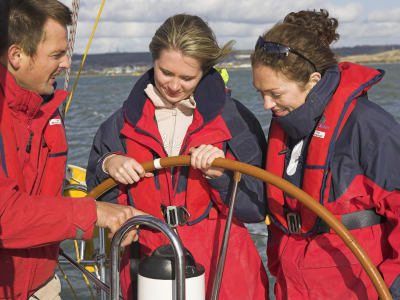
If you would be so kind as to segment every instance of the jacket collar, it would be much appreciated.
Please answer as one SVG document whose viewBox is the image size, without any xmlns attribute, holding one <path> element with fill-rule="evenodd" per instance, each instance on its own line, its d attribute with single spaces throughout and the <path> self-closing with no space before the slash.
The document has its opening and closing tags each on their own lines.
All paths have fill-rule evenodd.
<svg viewBox="0 0 400 300">
<path fill-rule="evenodd" d="M 311 134 L 318 122 L 326 106 L 336 90 L 340 80 L 340 72 L 339 67 L 337 64 L 336 66 L 329 68 L 321 79 L 311 90 L 306 99 L 305 103 L 284 117 L 273 118 L 285 132 L 287 134 L 294 140 L 300 140 Z"/>
<path fill-rule="evenodd" d="M 48 111 L 51 113 L 60 105 L 69 93 L 62 90 L 58 90 L 52 95 L 43 97 L 37 93 L 20 87 L 13 76 L 4 66 L 0 64 L 0 87 L 10 109 L 17 115 L 25 115 L 27 119 L 33 119 L 38 113 L 42 106 L 44 111 Z"/>
<path fill-rule="evenodd" d="M 25 114 L 29 118 L 33 118 L 39 110 L 42 102 L 42 98 L 39 94 L 25 89 L 19 86 L 13 76 L 4 66 L 0 64 L 0 84 L 3 91 L 4 96 L 7 102 L 9 108 L 16 113 L 21 113 Z"/>
<path fill-rule="evenodd" d="M 187 99 L 184 99 L 175 104 L 173 104 L 167 101 L 156 88 L 156 87 L 149 83 L 146 88 L 145 92 L 150 100 L 151 100 L 153 104 L 156 109 L 173 109 L 175 108 L 184 113 L 191 115 L 193 114 L 193 110 L 195 109 L 196 105 L 193 95 L 189 95 L 191 96 Z"/>
<path fill-rule="evenodd" d="M 214 119 L 220 114 L 221 114 L 226 100 L 226 94 L 225 85 L 223 79 L 215 69 L 213 69 L 203 76 L 194 92 L 194 97 L 197 106 L 196 108 L 201 115 L 204 123 L 208 123 Z M 123 105 L 126 119 L 133 125 L 136 125 L 142 115 L 144 106 L 148 98 L 147 94 L 145 92 L 146 87 L 150 83 L 155 86 L 154 77 L 154 69 L 152 68 L 141 77 L 136 83 L 127 99 Z"/>
</svg>

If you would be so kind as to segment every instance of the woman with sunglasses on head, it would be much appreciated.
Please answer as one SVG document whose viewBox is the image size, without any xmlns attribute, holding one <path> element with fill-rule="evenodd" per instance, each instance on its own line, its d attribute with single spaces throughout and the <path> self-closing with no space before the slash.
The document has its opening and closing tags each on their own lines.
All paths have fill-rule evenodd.
<svg viewBox="0 0 400 300">
<path fill-rule="evenodd" d="M 380 271 L 394 298 L 400 300 L 400 228 L 398 223 L 400 210 L 400 126 L 392 116 L 368 99 L 368 90 L 382 79 L 384 71 L 350 63 L 338 63 L 329 45 L 339 37 L 336 31 L 339 22 L 334 18 L 330 18 L 326 10 L 290 13 L 259 39 L 252 54 L 253 84 L 262 96 L 265 110 L 272 110 L 272 119 L 269 132 L 266 169 L 303 189 L 332 213 L 339 218 L 361 244 Z M 266 220 L 271 220 L 267 252 L 269 270 L 276 278 L 275 292 L 277 299 L 379 299 L 373 285 L 356 258 L 332 229 L 298 201 L 271 185 L 267 185 L 268 215 Z"/>
<path fill-rule="evenodd" d="M 163 220 L 168 218 L 168 211 L 177 210 L 179 225 L 175 229 L 184 245 L 191 253 L 196 261 L 205 267 L 206 300 L 210 297 L 227 215 L 227 206 L 233 181 L 233 173 L 210 166 L 215 158 L 229 158 L 260 166 L 265 155 L 265 138 L 259 122 L 243 105 L 231 98 L 222 78 L 213 67 L 231 52 L 232 41 L 220 48 L 212 31 L 202 19 L 196 16 L 182 14 L 170 17 L 158 28 L 149 46 L 155 66 L 137 81 L 123 107 L 102 124 L 95 137 L 88 165 L 87 183 L 90 190 L 109 176 L 123 184 L 106 195 L 103 201 L 115 201 L 136 207 Z M 265 216 L 265 200 L 263 183 L 248 176 L 243 176 L 239 184 L 236 204 L 222 280 L 219 299 L 262 300 L 268 298 L 268 279 L 258 252 L 242 222 L 261 222 Z M 160 169 L 151 173 L 146 173 L 140 163 L 163 157 L 191 154 L 191 167 L 177 167 Z M 141 257 L 149 256 L 154 249 L 169 242 L 162 234 L 142 228 L 139 237 Z M 125 299 L 134 299 L 133 288 L 131 283 L 132 249 L 126 249 L 122 262 L 121 283 Z"/>
</svg>

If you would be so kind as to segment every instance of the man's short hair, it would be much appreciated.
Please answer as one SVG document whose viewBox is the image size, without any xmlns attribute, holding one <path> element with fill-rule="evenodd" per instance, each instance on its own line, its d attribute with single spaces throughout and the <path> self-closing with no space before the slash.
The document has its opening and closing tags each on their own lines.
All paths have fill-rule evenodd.
<svg viewBox="0 0 400 300">
<path fill-rule="evenodd" d="M 8 0 L 1 0 L 0 3 L 0 55 L 4 53 L 8 47 L 8 29 L 9 15 Z"/>
<path fill-rule="evenodd" d="M 32 57 L 36 54 L 37 47 L 44 37 L 43 27 L 49 17 L 65 27 L 72 24 L 71 10 L 67 6 L 56 0 L 1 0 L 7 2 L 8 2 L 8 28 L 8 33 L 7 50 L 11 45 L 15 44 L 20 46 L 26 54 Z M 1 40 L 0 50 L 3 50 L 3 41 Z"/>
</svg>

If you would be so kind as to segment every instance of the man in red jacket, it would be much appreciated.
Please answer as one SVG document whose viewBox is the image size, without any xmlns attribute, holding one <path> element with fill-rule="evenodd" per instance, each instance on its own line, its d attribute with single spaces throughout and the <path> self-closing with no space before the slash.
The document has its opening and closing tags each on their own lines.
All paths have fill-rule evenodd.
<svg viewBox="0 0 400 300">
<path fill-rule="evenodd" d="M 127 219 L 141 213 L 129 206 L 121 206 L 104 202 L 96 202 L 91 198 L 74 198 L 61 197 L 68 149 L 63 124 L 58 108 L 65 99 L 68 93 L 60 90 L 55 91 L 56 76 L 69 67 L 67 55 L 67 25 L 71 24 L 71 11 L 64 5 L 56 0 L 2 0 L 0 4 L 0 63 L 0 299 L 59 299 L 60 284 L 54 274 L 58 256 L 59 243 L 66 239 L 90 239 L 95 225 L 109 228 L 113 234 Z M 135 232 L 131 232 L 124 242 L 125 246 L 137 237 Z"/>
</svg>

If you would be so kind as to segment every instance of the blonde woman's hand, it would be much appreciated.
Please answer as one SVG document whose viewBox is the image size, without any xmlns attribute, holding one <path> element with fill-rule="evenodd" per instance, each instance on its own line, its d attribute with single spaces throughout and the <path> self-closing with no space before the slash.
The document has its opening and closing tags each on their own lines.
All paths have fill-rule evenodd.
<svg viewBox="0 0 400 300">
<path fill-rule="evenodd" d="M 224 170 L 220 168 L 212 167 L 211 166 L 213 162 L 216 158 L 225 158 L 224 152 L 220 149 L 214 146 L 210 145 L 201 145 L 198 147 L 192 148 L 188 151 L 191 153 L 191 166 L 195 169 L 200 169 L 206 176 L 210 178 L 214 178 L 218 177 L 222 175 Z"/>
<path fill-rule="evenodd" d="M 145 177 L 152 177 L 155 175 L 150 172 L 145 172 L 144 168 L 133 158 L 117 154 L 112 154 L 103 159 L 103 170 L 111 176 L 115 180 L 123 184 L 132 184 L 139 181 Z"/>
</svg>

